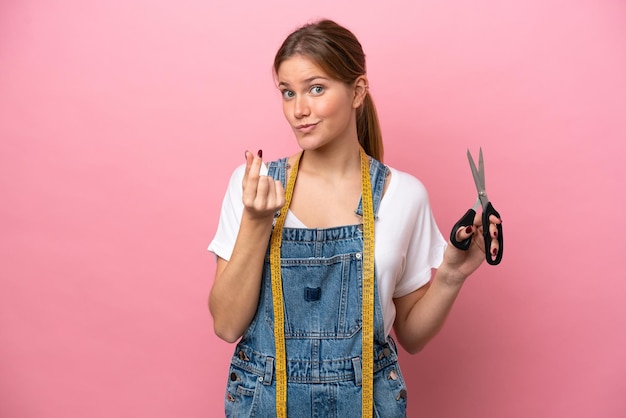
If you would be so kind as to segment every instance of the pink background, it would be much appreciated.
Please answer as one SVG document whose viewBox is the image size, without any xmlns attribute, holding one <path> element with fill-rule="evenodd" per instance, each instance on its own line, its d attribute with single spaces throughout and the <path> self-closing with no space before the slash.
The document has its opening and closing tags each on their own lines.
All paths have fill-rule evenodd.
<svg viewBox="0 0 626 418">
<path fill-rule="evenodd" d="M 418 356 L 401 355 L 409 390 L 409 416 L 440 417 L 624 417 L 626 413 L 626 324 L 624 146 L 626 135 L 626 4 L 621 0 L 571 1 L 546 0 L 508 1 L 320 1 L 307 5 L 279 0 L 257 1 L 69 0 L 50 2 L 27 0 L 0 3 L 0 414 L 3 418 L 132 417 L 220 417 L 231 346 L 214 337 L 207 302 L 215 261 L 205 250 L 215 230 L 222 196 L 232 169 L 243 161 L 244 149 L 262 149 L 269 160 L 294 152 L 297 148 L 283 118 L 271 74 L 272 56 L 284 37 L 298 25 L 318 17 L 330 17 L 354 30 L 368 54 L 370 86 L 379 110 L 386 140 L 386 163 L 418 176 L 427 186 L 438 223 L 444 234 L 473 202 L 475 192 L 464 151 L 484 147 L 489 195 L 504 218 L 505 248 L 503 263 L 495 269 L 485 264 L 467 284 L 443 332 Z"/>
</svg>

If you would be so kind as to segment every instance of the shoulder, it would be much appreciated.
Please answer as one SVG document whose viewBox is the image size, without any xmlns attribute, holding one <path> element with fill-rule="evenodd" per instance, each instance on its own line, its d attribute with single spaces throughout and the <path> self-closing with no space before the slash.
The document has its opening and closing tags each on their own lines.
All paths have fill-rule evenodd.
<svg viewBox="0 0 626 418">
<path fill-rule="evenodd" d="M 399 198 L 405 201 L 410 200 L 421 201 L 428 200 L 428 194 L 426 188 L 422 182 L 412 174 L 398 170 L 392 167 L 387 166 L 389 170 L 388 185 L 386 194 L 391 198 Z"/>
</svg>

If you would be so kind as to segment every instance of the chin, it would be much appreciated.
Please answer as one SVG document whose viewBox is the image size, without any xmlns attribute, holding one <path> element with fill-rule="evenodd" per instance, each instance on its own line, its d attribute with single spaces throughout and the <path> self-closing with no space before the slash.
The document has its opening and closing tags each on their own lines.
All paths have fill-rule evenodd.
<svg viewBox="0 0 626 418">
<path fill-rule="evenodd" d="M 318 139 L 313 138 L 304 136 L 306 137 L 296 137 L 298 144 L 301 149 L 305 151 L 308 150 L 313 150 L 317 149 L 321 147 L 325 144 L 325 142 Z"/>
</svg>

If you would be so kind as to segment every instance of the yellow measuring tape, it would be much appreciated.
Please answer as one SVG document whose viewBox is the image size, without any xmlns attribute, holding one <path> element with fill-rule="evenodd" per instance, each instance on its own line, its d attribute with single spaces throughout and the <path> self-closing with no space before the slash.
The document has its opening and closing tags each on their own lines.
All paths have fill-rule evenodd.
<svg viewBox="0 0 626 418">
<path fill-rule="evenodd" d="M 362 418 L 371 417 L 373 412 L 373 367 L 374 353 L 373 349 L 374 327 L 373 323 L 374 313 L 374 217 L 371 184 L 369 170 L 369 160 L 363 149 L 361 149 L 361 160 L 363 227 L 364 237 L 363 264 L 362 321 Z"/>
<path fill-rule="evenodd" d="M 276 383 L 276 410 L 277 418 L 287 418 L 287 388 L 286 365 L 286 352 L 284 330 L 284 308 L 282 288 L 281 266 L 280 259 L 281 257 L 280 250 L 282 242 L 282 231 L 293 193 L 294 188 L 299 166 L 299 162 L 302 152 L 297 157 L 291 170 L 285 194 L 286 202 L 282 208 L 275 224 L 270 243 L 270 257 L 271 279 L 273 304 L 274 322 L 274 332 L 276 351 L 276 361 L 275 365 Z"/>
<path fill-rule="evenodd" d="M 360 152 L 364 243 L 363 256 L 362 315 L 362 418 L 371 417 L 373 412 L 373 383 L 374 289 L 374 217 L 371 184 L 369 170 L 369 158 L 361 147 Z M 276 350 L 276 412 L 278 418 L 287 418 L 287 387 L 286 364 L 286 351 L 284 331 L 284 309 L 280 257 L 280 249 L 282 242 L 282 231 L 291 201 L 302 153 L 297 156 L 291 170 L 285 194 L 286 201 L 276 221 L 270 243 L 270 261 L 274 319 L 274 331 Z"/>
</svg>

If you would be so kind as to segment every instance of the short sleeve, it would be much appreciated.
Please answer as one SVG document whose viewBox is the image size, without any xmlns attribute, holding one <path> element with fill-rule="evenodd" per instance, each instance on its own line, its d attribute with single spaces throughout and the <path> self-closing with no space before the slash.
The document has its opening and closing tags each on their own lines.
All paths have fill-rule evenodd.
<svg viewBox="0 0 626 418">
<path fill-rule="evenodd" d="M 392 220 L 386 225 L 394 234 L 386 239 L 388 246 L 393 239 L 394 246 L 402 260 L 402 266 L 395 278 L 394 298 L 402 297 L 418 289 L 427 283 L 431 277 L 431 270 L 440 266 L 446 246 L 446 241 L 439 230 L 431 209 L 427 192 L 423 184 L 417 179 L 409 174 L 393 170 L 395 178 L 394 187 L 387 191 L 386 216 Z"/>
<path fill-rule="evenodd" d="M 229 181 L 227 189 L 222 203 L 219 221 L 216 233 L 208 248 L 209 251 L 226 260 L 230 260 L 239 229 L 243 212 L 242 191 L 242 183 L 245 170 L 245 165 L 241 165 L 235 169 Z"/>
<path fill-rule="evenodd" d="M 407 251 L 405 270 L 403 274 L 396 283 L 396 288 L 394 292 L 394 298 L 404 296 L 418 289 L 430 281 L 432 268 L 438 268 L 443 260 L 443 255 L 447 244 L 438 228 L 427 199 L 418 207 L 416 213 L 416 220 L 411 234 Z"/>
</svg>

